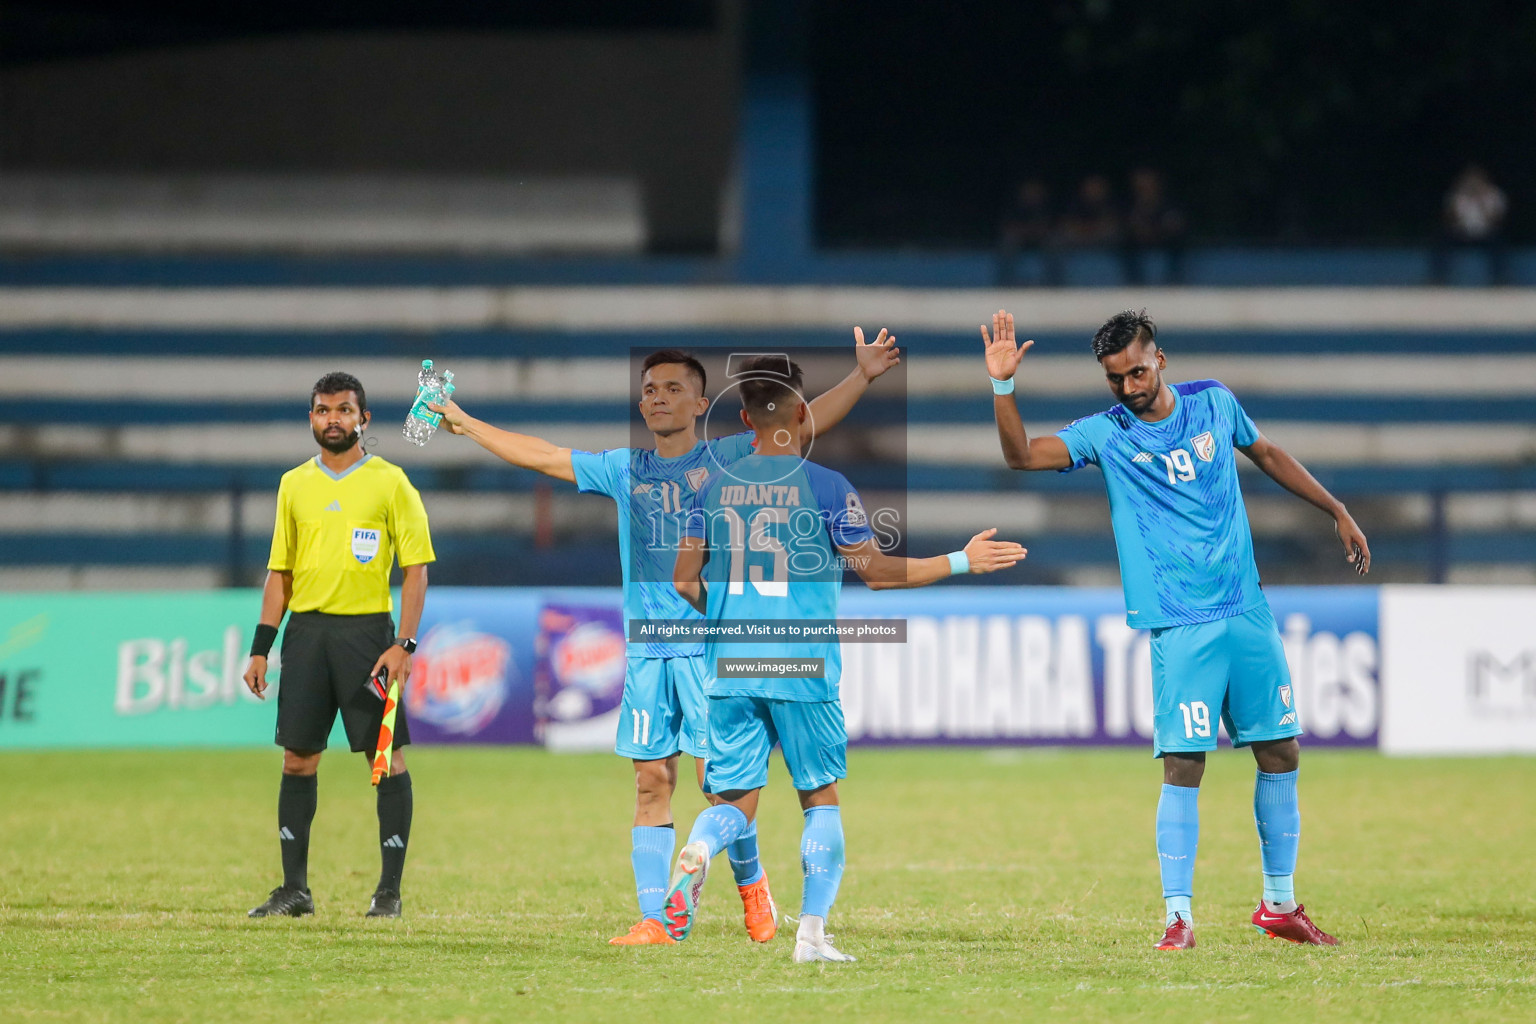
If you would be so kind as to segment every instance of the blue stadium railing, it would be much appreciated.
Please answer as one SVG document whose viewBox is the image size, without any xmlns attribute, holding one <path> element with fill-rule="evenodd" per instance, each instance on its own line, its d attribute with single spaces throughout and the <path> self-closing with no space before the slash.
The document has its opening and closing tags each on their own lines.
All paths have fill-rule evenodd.
<svg viewBox="0 0 1536 1024">
<path fill-rule="evenodd" d="M 1241 403 L 1255 421 L 1278 420 L 1371 424 L 1384 423 L 1530 423 L 1533 407 L 1530 397 L 1385 397 L 1380 395 L 1327 393 L 1308 395 L 1242 394 Z M 242 402 L 186 400 L 166 401 L 40 399 L 0 406 L 0 424 L 68 423 L 82 425 L 164 425 L 184 423 L 266 423 L 295 422 L 304 415 L 304 397 L 288 401 Z M 902 400 L 871 396 L 861 400 L 859 422 L 872 425 L 910 424 L 913 428 L 934 424 L 993 423 L 991 394 L 980 388 L 978 395 L 962 397 L 917 396 Z M 545 402 L 491 400 L 472 403 L 476 416 L 497 424 L 577 424 L 611 422 L 622 417 L 630 410 L 616 407 L 614 400 Z M 1114 403 L 1107 391 L 1073 396 L 1019 394 L 1021 411 L 1030 421 L 1064 423 L 1105 409 Z M 407 405 L 373 402 L 375 417 L 404 420 Z"/>
<path fill-rule="evenodd" d="M 1315 466 L 1317 478 L 1345 501 L 1423 494 L 1431 505 L 1427 529 L 1372 533 L 1373 548 L 1380 564 L 1415 567 L 1427 581 L 1443 581 L 1450 566 L 1462 563 L 1536 563 L 1536 531 L 1519 529 L 1453 530 L 1447 525 L 1446 504 L 1455 494 L 1536 490 L 1536 465 L 1395 466 Z M 215 565 L 230 582 L 250 582 L 265 564 L 266 548 L 260 525 L 235 519 L 227 531 L 191 533 L 0 533 L 0 564 L 57 565 Z M 271 494 L 287 465 L 232 465 L 49 460 L 32 462 L 0 461 L 0 488 L 41 495 L 51 492 L 228 494 L 235 509 L 242 494 Z M 445 577 L 466 583 L 509 582 L 540 584 L 571 578 L 572 572 L 601 583 L 618 572 L 611 558 L 612 536 L 581 540 L 554 524 L 551 544 L 534 543 L 535 523 L 511 523 L 490 533 L 439 533 L 437 547 Z M 852 469 L 864 490 L 899 489 L 911 492 L 985 492 L 1057 496 L 1102 494 L 1102 480 L 1097 472 L 1024 474 L 1000 467 L 868 464 Z M 1010 578 L 1020 582 L 1054 582 L 1071 571 L 1115 564 L 1113 541 L 1106 530 L 1102 534 L 1050 533 L 1033 540 L 1030 563 Z M 502 466 L 415 468 L 412 479 L 424 492 L 525 493 L 549 484 L 537 474 Z M 1335 554 L 1321 520 L 1317 533 L 1305 539 L 1259 536 L 1255 548 L 1262 567 L 1308 565 Z M 968 532 L 915 537 L 912 550 L 949 550 L 964 544 Z M 1279 486 L 1255 472 L 1244 485 L 1250 497 L 1283 495 Z"/>
<path fill-rule="evenodd" d="M 746 330 L 694 329 L 573 331 L 516 329 L 372 330 L 142 330 L 66 328 L 0 330 L 0 355 L 190 355 L 240 357 L 290 356 L 447 358 L 453 356 L 493 358 L 622 357 L 664 347 L 848 347 L 852 341 L 846 329 L 778 329 Z M 1481 355 L 1536 353 L 1536 332 L 1519 330 L 1324 330 L 1188 329 L 1163 331 L 1159 339 L 1172 360 L 1181 354 L 1260 355 L 1377 355 L 1387 358 L 1416 354 Z M 975 326 L 959 322 L 953 331 L 905 330 L 899 322 L 878 323 L 897 332 L 901 347 L 916 358 L 925 354 L 971 356 L 981 365 L 980 345 Z M 1093 324 L 1080 331 L 1032 331 L 1021 318 L 1019 331 L 1037 342 L 1035 354 L 1080 355 L 1087 363 Z M 978 323 L 989 311 L 978 310 Z"/>
<path fill-rule="evenodd" d="M 13 458 L 0 460 L 0 489 L 46 491 L 201 493 L 274 491 L 282 474 L 293 465 L 231 465 L 227 464 Z M 1477 463 L 1433 466 L 1371 464 L 1311 466 L 1314 475 L 1336 494 L 1348 496 L 1536 490 L 1536 464 Z M 1065 474 L 1026 474 L 1006 469 L 1000 462 L 996 467 L 929 464 L 865 464 L 853 470 L 863 488 L 917 491 L 1038 491 L 1050 493 L 1102 493 L 1102 480 L 1096 472 Z M 527 492 L 544 480 L 537 473 L 489 464 L 475 467 L 412 467 L 411 478 L 423 491 Z M 1282 493 L 1268 479 L 1256 474 L 1244 478 L 1251 493 Z"/>
<path fill-rule="evenodd" d="M 705 256 L 519 257 L 445 254 L 299 257 L 280 254 L 0 254 L 0 286 L 397 286 L 784 283 L 890 287 L 993 287 L 999 274 L 997 253 L 979 249 L 897 251 L 820 249 L 785 258 L 739 259 Z M 1245 246 L 1200 245 L 1189 247 L 1183 264 L 1186 285 L 1225 287 L 1335 286 L 1420 287 L 1430 280 L 1431 256 L 1429 246 Z M 1124 285 L 1122 266 L 1118 253 L 1088 249 L 1061 254 L 1063 283 L 1086 288 Z M 1516 285 L 1536 284 L 1536 249 L 1519 245 L 1506 254 L 1509 282 Z M 1452 285 L 1480 285 L 1487 281 L 1487 266 L 1479 254 L 1466 252 L 1456 254 L 1451 267 Z M 1014 268 L 1013 277 L 1022 282 L 1039 279 L 1041 268 L 1035 258 L 1023 256 Z"/>
</svg>

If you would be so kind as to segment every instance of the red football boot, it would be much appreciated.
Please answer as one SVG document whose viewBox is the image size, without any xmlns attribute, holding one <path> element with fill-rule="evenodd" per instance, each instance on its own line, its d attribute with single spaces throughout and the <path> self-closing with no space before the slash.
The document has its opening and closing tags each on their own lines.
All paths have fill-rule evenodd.
<svg viewBox="0 0 1536 1024">
<path fill-rule="evenodd" d="M 1271 937 L 1283 939 L 1294 943 L 1333 946 L 1338 944 L 1338 940 L 1320 929 L 1305 915 L 1304 906 L 1298 905 L 1296 910 L 1286 914 L 1269 911 L 1262 901 L 1252 916 L 1252 923 L 1256 929 Z"/>
<path fill-rule="evenodd" d="M 1163 936 L 1154 948 L 1160 951 L 1186 950 L 1195 948 L 1196 942 L 1192 926 L 1188 920 L 1181 916 L 1175 919 L 1174 923 L 1168 926 Z"/>
</svg>

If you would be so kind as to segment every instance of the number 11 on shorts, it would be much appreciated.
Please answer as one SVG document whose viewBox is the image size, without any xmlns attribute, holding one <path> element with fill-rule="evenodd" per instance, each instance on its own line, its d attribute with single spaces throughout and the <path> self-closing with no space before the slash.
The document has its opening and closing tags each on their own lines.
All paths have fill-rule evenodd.
<svg viewBox="0 0 1536 1024">
<path fill-rule="evenodd" d="M 651 725 L 649 712 L 644 710 L 631 709 L 633 724 L 633 735 L 632 742 L 637 746 L 644 746 L 649 744 L 649 734 Z"/>
<path fill-rule="evenodd" d="M 1189 703 L 1180 703 L 1179 708 L 1182 713 L 1186 737 L 1191 739 L 1197 737 L 1208 738 L 1211 734 L 1209 709 L 1205 702 L 1196 701 Z"/>
</svg>

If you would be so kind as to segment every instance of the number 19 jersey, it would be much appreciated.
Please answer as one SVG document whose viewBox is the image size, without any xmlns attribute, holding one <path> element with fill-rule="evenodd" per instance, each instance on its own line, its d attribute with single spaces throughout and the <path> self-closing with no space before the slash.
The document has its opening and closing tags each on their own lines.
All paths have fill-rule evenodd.
<svg viewBox="0 0 1536 1024">
<path fill-rule="evenodd" d="M 1074 422 L 1059 432 L 1074 462 L 1067 472 L 1095 464 L 1102 470 L 1110 506 L 1130 627 L 1157 628 L 1206 622 L 1247 613 L 1265 603 L 1253 554 L 1251 534 L 1238 479 L 1234 447 L 1252 445 L 1260 434 L 1233 394 L 1217 380 L 1204 380 L 1171 385 L 1176 404 L 1173 413 L 1159 422 L 1144 422 L 1121 405 Z"/>
<path fill-rule="evenodd" d="M 835 547 L 855 545 L 874 537 L 856 489 L 841 474 L 793 455 L 762 456 L 753 454 L 712 475 L 700 489 L 684 528 L 685 535 L 705 539 L 708 551 L 702 578 L 707 585 L 706 620 L 713 624 L 785 620 L 825 623 L 836 618 L 844 568 Z M 837 637 L 821 637 L 801 642 L 741 643 L 717 638 L 706 643 L 710 696 L 751 696 L 790 701 L 821 702 L 837 700 L 841 661 Z M 824 659 L 823 677 L 718 678 L 717 661 L 723 658 Z"/>
</svg>

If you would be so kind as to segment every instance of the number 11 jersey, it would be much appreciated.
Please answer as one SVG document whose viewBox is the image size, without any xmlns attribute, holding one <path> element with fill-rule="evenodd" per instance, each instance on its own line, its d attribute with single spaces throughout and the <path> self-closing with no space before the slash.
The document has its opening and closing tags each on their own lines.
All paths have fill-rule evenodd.
<svg viewBox="0 0 1536 1024">
<path fill-rule="evenodd" d="M 672 580 L 683 517 L 708 475 L 735 462 L 752 452 L 753 434 L 744 432 L 696 443 L 692 449 L 679 457 L 665 458 L 646 448 L 619 448 L 600 452 L 572 451 L 572 464 L 578 488 L 582 493 L 601 493 L 613 499 L 618 507 L 618 528 L 623 584 L 623 614 L 627 638 L 632 621 L 654 619 L 697 619 L 697 614 L 676 592 Z M 703 653 L 703 645 L 696 642 L 629 641 L 630 657 L 663 658 L 697 657 Z"/>
</svg>

